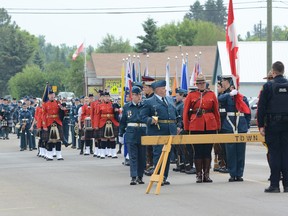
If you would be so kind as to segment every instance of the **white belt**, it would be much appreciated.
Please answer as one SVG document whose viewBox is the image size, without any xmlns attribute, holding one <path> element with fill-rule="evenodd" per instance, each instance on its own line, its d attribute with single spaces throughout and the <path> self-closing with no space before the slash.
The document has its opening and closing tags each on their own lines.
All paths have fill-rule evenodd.
<svg viewBox="0 0 288 216">
<path fill-rule="evenodd" d="M 231 112 L 227 112 L 227 116 L 244 116 L 244 113 L 243 113 L 235 112 L 237 113 Z"/>
<path fill-rule="evenodd" d="M 127 126 L 136 127 L 146 127 L 148 126 L 144 123 L 128 123 Z"/>
<path fill-rule="evenodd" d="M 226 109 L 225 108 L 221 108 L 220 107 L 219 112 L 226 112 Z"/>
</svg>

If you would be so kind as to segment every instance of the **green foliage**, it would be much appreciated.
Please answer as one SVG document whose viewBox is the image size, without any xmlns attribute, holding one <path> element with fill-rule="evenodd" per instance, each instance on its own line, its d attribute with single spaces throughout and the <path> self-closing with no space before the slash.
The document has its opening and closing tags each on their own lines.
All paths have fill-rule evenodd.
<svg viewBox="0 0 288 216">
<path fill-rule="evenodd" d="M 160 41 L 157 35 L 157 28 L 156 23 L 152 18 L 148 18 L 142 25 L 144 30 L 146 34 L 143 36 L 136 37 L 142 41 L 141 43 L 137 43 L 135 49 L 136 52 L 142 52 L 145 50 L 147 50 L 149 52 L 164 52 L 165 50 L 165 46 L 161 45 L 160 42 Z"/>
<path fill-rule="evenodd" d="M 15 23 L 11 24 L 10 21 L 10 17 L 4 9 L 0 9 L 0 20 L 1 18 L 0 25 L 0 75 L 1 79 L 0 84 L 0 91 L 3 95 L 8 93 L 7 88 L 7 84 L 8 80 L 23 69 L 32 57 L 34 51 L 37 44 L 37 39 L 26 31 L 22 31 Z"/>
<path fill-rule="evenodd" d="M 267 29 L 261 27 L 261 22 L 260 24 L 256 24 L 254 25 L 254 29 L 252 32 L 248 31 L 245 38 L 246 41 L 265 41 L 267 38 Z M 272 40 L 275 41 L 287 41 L 288 39 L 288 27 L 286 26 L 282 27 L 275 25 L 277 26 L 274 26 L 272 34 Z"/>
<path fill-rule="evenodd" d="M 197 0 L 194 4 L 190 6 L 189 12 L 183 17 L 192 20 L 196 20 L 196 21 L 200 20 L 214 23 L 215 25 L 219 26 L 224 29 L 225 29 L 227 18 L 227 9 L 224 5 L 222 0 L 207 0 L 204 5 L 201 5 L 199 1 Z"/>
<path fill-rule="evenodd" d="M 218 26 L 214 24 L 209 22 L 189 20 L 190 19 L 184 19 L 183 21 L 176 24 L 173 22 L 169 24 L 164 25 L 159 28 L 157 34 L 161 43 L 169 46 L 175 46 L 182 45 L 186 46 L 199 45 L 216 45 L 218 40 L 225 40 L 225 31 Z"/>
<path fill-rule="evenodd" d="M 39 97 L 42 97 L 42 93 L 43 94 L 46 81 L 46 75 L 42 72 L 38 66 L 34 65 L 32 66 L 28 66 L 23 69 L 23 72 L 18 73 L 10 79 L 8 83 L 9 89 L 9 91 L 13 97 L 20 98 L 27 95 L 31 95 Z"/>
<path fill-rule="evenodd" d="M 118 39 L 116 39 L 113 35 L 109 34 L 107 34 L 104 38 L 101 43 L 97 45 L 96 53 L 128 53 L 132 51 L 132 48 L 130 44 L 129 40 L 124 41 L 122 37 L 121 37 Z"/>
<path fill-rule="evenodd" d="M 217 45 L 217 41 L 221 41 L 225 40 L 225 32 L 221 27 L 214 24 L 210 22 L 198 21 L 199 22 L 194 22 L 195 26 L 196 30 L 197 28 L 197 33 L 195 36 L 194 46 L 195 45 L 206 46 Z"/>
</svg>

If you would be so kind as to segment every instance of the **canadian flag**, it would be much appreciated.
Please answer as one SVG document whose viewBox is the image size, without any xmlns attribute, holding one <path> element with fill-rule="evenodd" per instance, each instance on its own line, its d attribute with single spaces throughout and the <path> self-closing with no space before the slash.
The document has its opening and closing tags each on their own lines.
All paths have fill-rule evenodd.
<svg viewBox="0 0 288 216">
<path fill-rule="evenodd" d="M 72 56 L 72 59 L 73 61 L 76 60 L 76 59 L 80 53 L 84 51 L 84 43 L 82 43 L 77 49 Z"/>
<path fill-rule="evenodd" d="M 238 88 L 239 86 L 239 78 L 238 59 L 238 40 L 235 27 L 234 18 L 233 5 L 232 0 L 230 0 L 229 3 L 228 14 L 228 18 L 226 32 L 226 45 L 229 57 L 230 63 L 231 72 L 233 76 L 234 80 L 236 80 L 235 87 Z"/>
</svg>

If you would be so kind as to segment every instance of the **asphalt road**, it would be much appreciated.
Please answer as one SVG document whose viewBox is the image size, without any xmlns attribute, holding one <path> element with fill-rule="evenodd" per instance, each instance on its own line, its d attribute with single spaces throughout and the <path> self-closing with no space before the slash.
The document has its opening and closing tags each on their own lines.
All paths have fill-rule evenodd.
<svg viewBox="0 0 288 216">
<path fill-rule="evenodd" d="M 288 193 L 272 194 L 264 193 L 264 188 L 270 184 L 267 180 L 270 173 L 267 165 L 265 148 L 259 143 L 247 144 L 246 163 L 244 177 L 244 182 L 228 182 L 229 174 L 222 174 L 211 171 L 211 177 L 214 183 L 195 184 L 195 175 L 188 175 L 171 171 L 169 179 L 171 185 L 162 187 L 160 195 L 153 194 L 157 186 L 153 186 L 150 194 L 144 194 L 150 178 L 144 177 L 145 185 L 130 186 L 129 168 L 122 165 L 123 158 L 122 154 L 118 159 L 108 159 L 102 160 L 88 156 L 80 156 L 78 150 L 63 147 L 63 153 L 64 161 L 55 161 L 48 162 L 41 158 L 36 157 L 37 151 L 19 151 L 19 142 L 13 134 L 10 140 L 0 140 L 0 216 L 76 216 L 81 215 L 90 216 L 133 216 L 192 215 L 200 216 L 205 215 L 217 216 L 234 215 L 254 215 L 266 215 L 283 216 L 288 214 Z M 170 165 L 172 169 L 176 165 Z"/>
</svg>

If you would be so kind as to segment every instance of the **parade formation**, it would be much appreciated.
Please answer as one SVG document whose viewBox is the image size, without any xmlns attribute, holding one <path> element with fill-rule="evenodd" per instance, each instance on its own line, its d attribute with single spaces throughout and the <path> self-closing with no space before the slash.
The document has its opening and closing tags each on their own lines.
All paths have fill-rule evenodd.
<svg viewBox="0 0 288 216">
<path fill-rule="evenodd" d="M 236 89 L 232 76 L 218 77 L 218 95 L 211 91 L 204 75 L 200 73 L 195 82 L 196 87 L 185 90 L 178 87 L 176 97 L 166 94 L 166 81 L 143 76 L 143 82 L 134 82 L 131 91 L 127 95 L 127 101 L 123 107 L 111 98 L 109 92 L 98 90 L 96 95 L 91 94 L 69 101 L 65 98 L 57 98 L 48 84 L 45 89 L 42 101 L 38 101 L 32 97 L 25 97 L 17 102 L 14 97 L 12 101 L 0 98 L 1 140 L 9 140 L 9 133 L 13 132 L 19 139 L 19 150 L 38 150 L 38 156 L 52 162 L 55 158 L 59 161 L 64 160 L 62 153 L 62 145 L 79 150 L 80 155 L 103 159 L 111 158 L 117 159 L 116 143 L 120 144 L 118 153 L 121 153 L 121 145 L 124 145 L 126 159 L 130 158 L 128 163 L 122 163 L 130 166 L 130 185 L 144 184 L 143 175 L 152 176 L 162 151 L 163 145 L 143 146 L 141 142 L 141 136 L 152 136 L 190 134 L 212 134 L 247 133 L 250 127 L 251 116 L 247 98 L 239 93 Z M 258 114 L 258 124 L 261 134 L 265 136 L 270 156 L 269 165 L 271 169 L 271 186 L 264 191 L 268 193 L 280 193 L 279 184 L 281 178 L 285 193 L 288 192 L 287 143 L 287 106 L 280 106 L 279 101 L 283 102 L 288 100 L 287 80 L 283 77 L 284 71 L 284 65 L 280 62 L 274 62 L 271 73 L 273 78 L 267 81 L 259 95 Z M 168 180 L 170 163 L 177 163 L 173 171 L 189 174 L 196 174 L 196 183 L 212 183 L 209 173 L 211 168 L 213 143 L 209 144 L 185 145 L 173 146 L 166 165 L 162 185 L 170 185 Z M 214 144 L 214 171 L 229 173 L 228 182 L 243 182 L 246 143 L 238 143 Z M 34 145 L 36 136 L 38 141 L 38 146 Z"/>
</svg>

